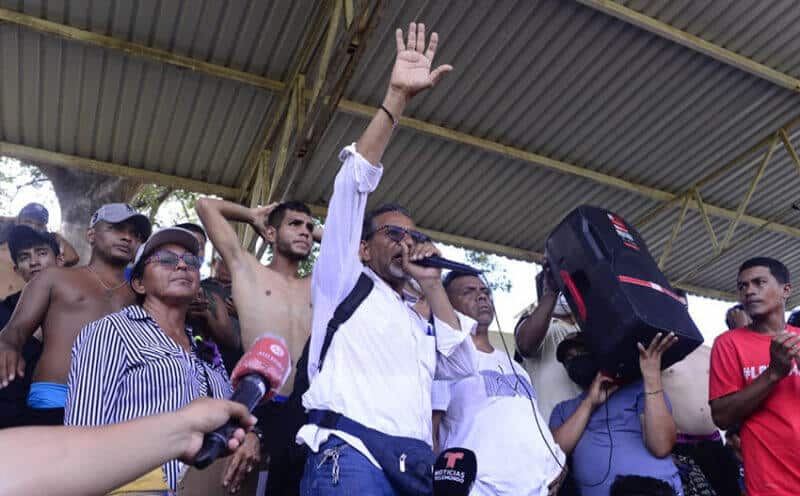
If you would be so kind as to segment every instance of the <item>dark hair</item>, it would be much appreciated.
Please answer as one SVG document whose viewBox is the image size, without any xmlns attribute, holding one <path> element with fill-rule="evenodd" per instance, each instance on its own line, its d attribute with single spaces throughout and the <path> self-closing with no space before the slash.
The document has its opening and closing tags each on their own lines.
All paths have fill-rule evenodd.
<svg viewBox="0 0 800 496">
<path fill-rule="evenodd" d="M 688 297 L 688 295 L 686 291 L 680 288 L 674 288 L 674 293 L 679 296 L 685 299 L 689 298 Z"/>
<path fill-rule="evenodd" d="M 739 267 L 739 274 L 747 269 L 755 267 L 764 267 L 768 268 L 770 272 L 780 284 L 785 284 L 790 283 L 790 274 L 788 268 L 781 262 L 775 259 L 767 257 L 755 257 L 747 260 Z"/>
<path fill-rule="evenodd" d="M 39 238 L 29 237 L 25 237 L 13 243 L 9 243 L 9 251 L 14 265 L 18 265 L 18 256 L 20 251 L 40 246 L 46 246 L 52 251 L 54 256 L 57 257 L 60 255 L 60 247 L 54 236 L 48 233 Z"/>
<path fill-rule="evenodd" d="M 411 219 L 411 213 L 405 207 L 395 204 L 384 204 L 366 213 L 364 219 L 362 230 L 362 240 L 368 240 L 373 236 L 377 228 L 374 224 L 375 218 L 385 213 L 393 212 L 397 212 Z"/>
<path fill-rule="evenodd" d="M 199 234 L 203 236 L 204 240 L 208 241 L 208 237 L 206 231 L 200 225 L 193 223 L 188 222 L 186 223 L 176 224 L 174 227 L 182 228 L 191 232 Z"/>
<path fill-rule="evenodd" d="M 451 270 L 443 279 L 442 283 L 445 290 L 448 290 L 449 286 L 458 278 L 471 276 L 476 277 L 474 273 L 462 272 L 454 270 Z"/>
<path fill-rule="evenodd" d="M 311 212 L 307 205 L 298 201 L 288 201 L 280 204 L 274 208 L 268 217 L 267 224 L 275 228 L 279 228 L 285 217 L 287 211 L 292 210 L 290 211 L 300 212 L 312 216 Z"/>
<path fill-rule="evenodd" d="M 610 489 L 610 496 L 676 496 L 675 490 L 666 482 L 655 478 L 632 475 L 623 475 L 616 478 Z"/>
</svg>

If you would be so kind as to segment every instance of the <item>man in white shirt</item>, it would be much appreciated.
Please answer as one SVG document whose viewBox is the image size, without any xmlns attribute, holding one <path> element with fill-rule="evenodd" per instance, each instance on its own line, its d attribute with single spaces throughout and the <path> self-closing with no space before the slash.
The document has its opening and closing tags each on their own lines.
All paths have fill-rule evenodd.
<svg viewBox="0 0 800 496">
<path fill-rule="evenodd" d="M 533 311 L 523 315 L 516 327 L 515 334 L 517 349 L 524 358 L 523 364 L 530 375 L 537 395 L 537 402 L 543 418 L 548 419 L 557 404 L 579 395 L 582 391 L 568 376 L 563 366 L 556 358 L 556 348 L 569 335 L 580 330 L 576 323 L 565 298 L 560 294 L 551 278 L 547 264 L 545 262 L 543 281 L 543 290 L 538 303 Z"/>
<path fill-rule="evenodd" d="M 426 51 L 424 25 L 411 23 L 406 44 L 401 30 L 396 30 L 397 55 L 385 101 L 355 145 L 347 146 L 339 155 L 343 163 L 336 178 L 325 224 L 325 233 L 312 277 L 313 311 L 308 370 L 311 386 L 303 397 L 303 406 L 312 413 L 320 411 L 335 412 L 352 421 L 385 435 L 431 444 L 431 387 L 434 377 L 449 380 L 474 374 L 477 356 L 468 334 L 475 322 L 454 312 L 441 282 L 440 271 L 412 263 L 439 252 L 419 233 L 407 212 L 399 207 L 385 207 L 364 217 L 367 197 L 377 186 L 383 171 L 380 160 L 406 104 L 417 93 L 432 86 L 453 67 L 445 65 L 431 71 L 431 62 L 438 42 L 434 32 Z M 392 495 L 397 493 L 374 449 L 368 449 L 366 439 L 344 431 L 343 426 L 323 427 L 311 422 L 300 429 L 296 439 L 311 448 L 300 489 L 303 494 L 328 495 Z M 321 357 L 327 326 L 335 310 L 353 289 L 362 272 L 370 278 L 374 288 L 334 335 L 323 361 Z M 430 322 L 409 307 L 402 294 L 408 278 L 416 279 L 432 311 Z M 399 468 L 402 473 L 406 461 L 402 457 Z"/>
<path fill-rule="evenodd" d="M 513 361 L 505 351 L 494 348 L 489 342 L 488 329 L 495 316 L 490 291 L 478 277 L 464 273 L 450 272 L 443 282 L 451 303 L 456 310 L 476 320 L 478 324 L 472 339 L 478 352 L 478 372 L 471 377 L 454 381 L 434 381 L 432 402 L 434 410 L 434 440 L 439 426 L 438 448 L 462 447 L 474 451 L 478 460 L 476 480 L 470 492 L 470 496 L 547 496 L 556 494 L 562 482 L 566 457 L 554 440 L 536 405 L 536 393 L 525 370 Z"/>
</svg>

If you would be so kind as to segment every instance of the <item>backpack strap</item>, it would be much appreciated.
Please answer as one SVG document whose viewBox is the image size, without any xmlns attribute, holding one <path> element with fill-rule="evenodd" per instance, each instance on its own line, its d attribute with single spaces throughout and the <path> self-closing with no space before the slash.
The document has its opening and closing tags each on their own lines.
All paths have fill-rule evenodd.
<svg viewBox="0 0 800 496">
<path fill-rule="evenodd" d="M 340 302 L 327 326 L 326 333 L 320 353 L 319 362 L 319 370 L 321 370 L 324 360 L 332 341 L 334 335 L 342 324 L 348 320 L 372 290 L 374 286 L 374 282 L 369 276 L 362 272 L 355 286 L 347 296 Z"/>
</svg>

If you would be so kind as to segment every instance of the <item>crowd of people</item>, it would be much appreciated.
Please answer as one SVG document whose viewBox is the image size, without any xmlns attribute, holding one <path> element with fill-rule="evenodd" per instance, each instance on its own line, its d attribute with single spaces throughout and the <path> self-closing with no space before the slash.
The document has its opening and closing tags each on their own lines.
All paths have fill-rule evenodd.
<svg viewBox="0 0 800 496">
<path fill-rule="evenodd" d="M 741 302 L 725 315 L 726 333 L 664 370 L 661 357 L 679 338 L 667 330 L 638 347 L 641 379 L 621 384 L 604 375 L 569 306 L 545 265 L 538 302 L 518 320 L 510 349 L 496 349 L 488 332 L 496 316 L 491 288 L 475 273 L 442 270 L 414 263 L 440 253 L 403 206 L 389 204 L 367 211 L 368 196 L 378 187 L 385 168 L 381 160 L 403 111 L 417 94 L 435 85 L 452 67 L 431 65 L 439 40 L 434 32 L 427 43 L 424 24 L 410 23 L 406 37 L 397 29 L 397 52 L 385 99 L 358 141 L 343 148 L 323 232 L 305 205 L 294 201 L 253 208 L 209 197 L 196 202 L 200 224 L 186 223 L 153 231 L 148 218 L 122 202 L 104 205 L 89 219 L 90 260 L 79 261 L 74 249 L 58 234 L 47 232 L 48 210 L 34 203 L 22 208 L 0 249 L 0 427 L 0 441 L 8 443 L 0 465 L 0 491 L 9 494 L 116 494 L 127 490 L 175 492 L 189 473 L 203 435 L 233 417 L 243 425 L 228 442 L 231 456 L 220 462 L 218 485 L 231 493 L 247 490 L 256 474 L 268 468 L 266 495 L 426 494 L 435 453 L 456 447 L 472 450 L 478 459 L 471 495 L 661 495 L 774 496 L 800 493 L 800 468 L 793 460 L 800 437 L 800 371 L 800 330 L 786 323 L 785 308 L 791 289 L 789 272 L 781 262 L 764 256 L 746 260 L 735 275 Z M 230 374 L 240 357 L 266 333 L 283 341 L 291 357 L 292 373 L 272 382 L 269 400 L 255 410 L 258 423 L 239 406 L 223 400 L 232 396 Z M 230 222 L 249 223 L 271 248 L 272 260 L 266 266 L 242 246 Z M 211 277 L 201 281 L 200 274 L 209 241 L 214 251 Z M 321 242 L 311 277 L 302 277 L 299 268 Z M 70 471 L 79 463 L 105 467 L 86 478 Z M 38 449 L 31 439 L 52 446 Z"/>
</svg>

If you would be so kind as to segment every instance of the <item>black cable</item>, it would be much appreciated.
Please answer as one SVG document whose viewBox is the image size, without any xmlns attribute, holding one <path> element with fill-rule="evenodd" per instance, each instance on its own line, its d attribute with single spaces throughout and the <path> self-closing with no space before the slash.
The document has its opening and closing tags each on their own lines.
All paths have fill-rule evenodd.
<svg viewBox="0 0 800 496">
<path fill-rule="evenodd" d="M 485 274 L 481 273 L 481 278 L 483 283 L 490 292 L 490 302 L 491 303 L 495 321 L 497 322 L 499 334 L 512 371 L 518 383 L 522 382 L 514 366 L 513 360 L 510 353 L 504 337 L 494 304 L 492 292 Z M 530 402 L 534 419 L 541 437 L 548 449 L 551 455 L 561 470 L 565 469 L 564 465 L 559 459 L 546 437 L 542 429 L 531 392 L 523 384 L 523 388 Z"/>
<path fill-rule="evenodd" d="M 605 403 L 606 419 L 607 430 L 610 444 L 608 462 L 607 471 L 603 479 L 597 483 L 591 484 L 581 484 L 582 486 L 587 487 L 596 487 L 601 485 L 605 483 L 610 475 L 611 468 L 613 455 L 613 451 L 614 447 L 613 438 L 610 426 L 609 412 L 608 401 L 609 399 L 607 390 L 603 389 L 606 396 L 604 403 Z"/>
</svg>

